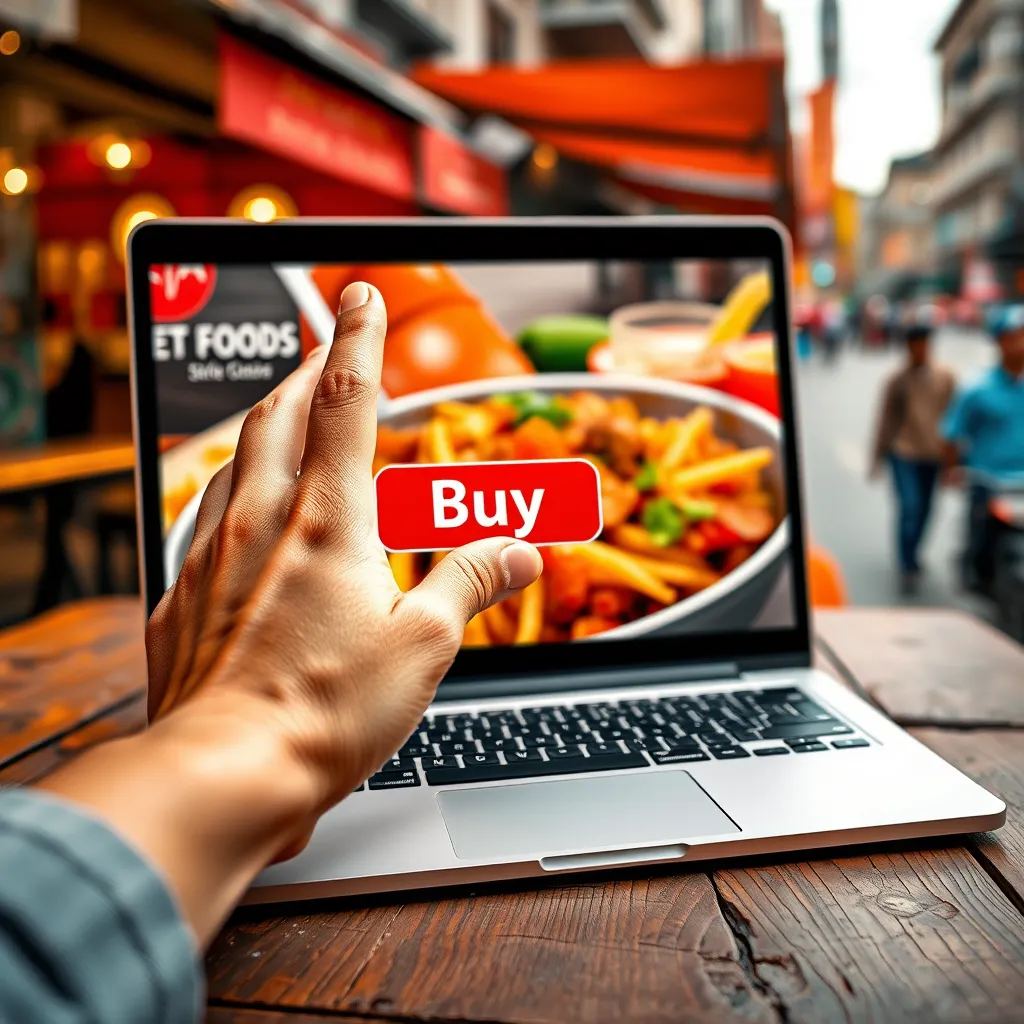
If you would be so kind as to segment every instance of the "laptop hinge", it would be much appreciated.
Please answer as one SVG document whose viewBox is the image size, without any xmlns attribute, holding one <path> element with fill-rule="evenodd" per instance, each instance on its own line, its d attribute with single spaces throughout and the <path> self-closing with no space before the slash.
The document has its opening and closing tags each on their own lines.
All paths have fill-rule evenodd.
<svg viewBox="0 0 1024 1024">
<path fill-rule="evenodd" d="M 535 695 L 539 697 L 555 692 L 578 691 L 683 682 L 740 678 L 740 667 L 735 661 L 681 666 L 631 667 L 601 671 L 569 671 L 556 674 L 515 678 L 463 679 L 442 684 L 435 702 L 476 700 Z"/>
</svg>

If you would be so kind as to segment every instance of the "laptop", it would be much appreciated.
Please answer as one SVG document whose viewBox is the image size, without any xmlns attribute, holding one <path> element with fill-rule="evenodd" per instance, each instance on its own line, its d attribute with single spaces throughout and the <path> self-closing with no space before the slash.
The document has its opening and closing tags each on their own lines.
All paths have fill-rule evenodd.
<svg viewBox="0 0 1024 1024">
<path fill-rule="evenodd" d="M 540 544 L 546 568 L 538 584 L 475 619 L 431 707 L 400 750 L 320 822 L 305 852 L 261 873 L 246 899 L 256 903 L 709 860 L 994 829 L 1005 821 L 1005 804 L 937 757 L 851 690 L 813 667 L 791 349 L 789 246 L 783 230 L 771 220 L 684 219 L 424 220 L 289 221 L 273 225 L 181 220 L 140 225 L 128 243 L 143 586 L 149 611 L 174 579 L 189 544 L 202 488 L 233 451 L 246 411 L 296 366 L 313 346 L 331 341 L 339 294 L 351 280 L 369 280 L 383 293 L 389 312 L 375 467 L 381 538 L 400 586 L 412 586 L 464 529 L 513 533 Z M 410 501 L 416 472 L 437 485 L 441 508 Z M 490 481 L 469 500 L 465 480 Z"/>
</svg>

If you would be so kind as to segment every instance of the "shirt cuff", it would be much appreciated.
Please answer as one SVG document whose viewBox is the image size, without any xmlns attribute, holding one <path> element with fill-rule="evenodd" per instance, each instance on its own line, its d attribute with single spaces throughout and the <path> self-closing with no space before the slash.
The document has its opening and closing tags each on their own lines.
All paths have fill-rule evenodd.
<svg viewBox="0 0 1024 1024">
<path fill-rule="evenodd" d="M 133 849 L 97 818 L 48 794 L 36 790 L 0 789 L 0 960 L 4 951 L 3 932 L 9 928 L 15 939 L 13 950 L 32 964 L 22 975 L 79 1007 L 85 1019 L 106 1022 L 152 1021 L 169 1024 L 195 1021 L 201 1017 L 204 990 L 196 943 L 161 876 Z M 25 993 L 25 997 L 46 1003 L 47 992 Z"/>
</svg>

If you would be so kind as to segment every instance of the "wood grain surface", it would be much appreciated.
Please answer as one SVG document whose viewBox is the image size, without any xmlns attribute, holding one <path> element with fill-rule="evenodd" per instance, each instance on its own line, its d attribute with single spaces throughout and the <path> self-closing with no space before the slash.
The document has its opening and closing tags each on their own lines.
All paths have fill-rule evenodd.
<svg viewBox="0 0 1024 1024">
<path fill-rule="evenodd" d="M 70 440 L 50 441 L 33 446 L 0 453 L 0 494 L 37 489 L 57 484 L 124 473 L 133 471 L 135 462 L 134 448 L 131 435 L 109 437 L 89 437 Z"/>
<path fill-rule="evenodd" d="M 1006 1022 L 1016 1018 L 1024 991 L 1024 927 L 1019 913 L 973 857 L 962 848 L 894 852 L 716 872 L 714 877 L 728 916 L 749 950 L 751 968 L 784 1021 L 836 1021 Z"/>
<path fill-rule="evenodd" d="M 241 1009 L 228 1007 L 210 1006 L 207 1011 L 206 1024 L 323 1024 L 325 1017 L 320 1014 L 308 1014 L 300 1012 L 287 1012 L 250 1008 Z M 369 1017 L 345 1015 L 346 1024 L 406 1024 L 393 1018 L 377 1016 Z"/>
<path fill-rule="evenodd" d="M 48 743 L 54 743 L 92 721 L 109 715 L 146 691 L 146 674 L 141 603 L 135 598 L 104 598 L 68 605 L 29 622 L 0 632 L 0 768 Z"/>
<path fill-rule="evenodd" d="M 1024 727 L 1024 648 L 973 617 L 960 612 L 946 610 L 873 608 L 818 612 L 814 621 L 819 644 L 827 656 L 895 720 L 903 725 L 1002 726 Z"/>
<path fill-rule="evenodd" d="M 503 884 L 450 893 L 245 909 L 234 916 L 206 957 L 210 1024 L 306 1024 L 331 1018 L 352 1023 L 543 1024 L 734 1022 L 1001 1022 L 1021 1019 L 1024 999 L 1024 727 L 1024 652 L 981 624 L 956 613 L 884 610 L 822 613 L 817 663 L 915 729 L 920 739 L 1008 802 L 1008 824 L 1000 833 L 828 855 L 793 863 L 782 857 L 722 866 L 713 872 L 636 871 L 564 882 Z M 0 782 L 30 781 L 99 740 L 140 727 L 144 716 L 141 612 L 136 600 L 111 600 L 72 608 L 0 635 L 0 768 Z"/>
<path fill-rule="evenodd" d="M 1006 730 L 999 731 L 919 729 L 914 731 L 915 736 L 980 784 L 1003 799 L 1007 805 L 1007 822 L 999 831 L 972 836 L 970 840 L 976 854 L 1012 902 L 1024 913 L 1024 731 Z"/>
</svg>

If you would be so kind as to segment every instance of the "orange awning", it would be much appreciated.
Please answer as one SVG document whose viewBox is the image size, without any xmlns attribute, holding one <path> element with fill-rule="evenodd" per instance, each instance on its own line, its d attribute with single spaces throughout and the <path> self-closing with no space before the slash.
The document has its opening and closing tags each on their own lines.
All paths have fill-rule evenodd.
<svg viewBox="0 0 1024 1024">
<path fill-rule="evenodd" d="M 774 212 L 789 221 L 790 197 L 783 60 L 773 58 L 730 61 L 711 61 L 670 67 L 652 66 L 636 60 L 565 61 L 530 70 L 496 67 L 477 73 L 458 73 L 424 66 L 413 75 L 420 84 L 470 112 L 497 114 L 573 159 L 605 167 L 619 182 L 640 193 L 689 208 L 695 195 L 704 209 L 740 209 L 752 212 Z"/>
</svg>

